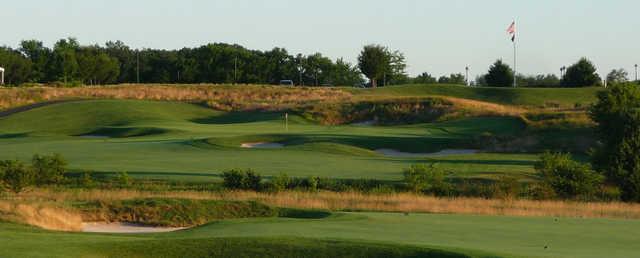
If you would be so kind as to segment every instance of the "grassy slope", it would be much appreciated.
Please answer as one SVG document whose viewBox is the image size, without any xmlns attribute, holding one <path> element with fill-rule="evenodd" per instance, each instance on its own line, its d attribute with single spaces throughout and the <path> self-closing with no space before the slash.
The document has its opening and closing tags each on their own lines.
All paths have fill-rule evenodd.
<svg viewBox="0 0 640 258">
<path fill-rule="evenodd" d="M 498 134 L 514 134 L 523 128 L 521 122 L 512 118 L 476 118 L 442 123 L 387 127 L 321 126 L 295 116 L 291 117 L 288 131 L 284 130 L 282 114 L 228 113 L 219 112 L 195 105 L 182 103 L 114 100 L 99 100 L 56 104 L 0 118 L 0 140 L 7 151 L 0 153 L 0 158 L 19 158 L 27 160 L 33 153 L 60 153 L 68 158 L 74 169 L 89 169 L 97 171 L 127 171 L 135 175 L 189 179 L 211 180 L 210 176 L 231 168 L 252 168 L 266 175 L 285 173 L 294 176 L 319 176 L 343 178 L 366 178 L 399 179 L 403 168 L 415 163 L 434 161 L 461 176 L 478 176 L 495 173 L 532 173 L 533 155 L 480 154 L 469 156 L 456 156 L 430 159 L 424 158 L 391 158 L 381 156 L 371 151 L 382 147 L 414 152 L 432 152 L 449 148 L 468 148 L 472 138 L 483 132 Z M 275 141 L 286 143 L 289 147 L 274 150 L 238 148 L 242 142 Z M 106 139 L 91 139 L 72 135 L 101 134 L 113 137 Z M 132 132 L 145 137 L 126 137 Z"/>
<path fill-rule="evenodd" d="M 490 102 L 501 104 L 531 106 L 541 106 L 547 103 L 556 103 L 566 107 L 573 107 L 575 103 L 580 103 L 584 106 L 595 101 L 597 92 L 603 89 L 594 87 L 590 88 L 501 88 L 479 87 L 470 87 L 451 85 L 405 85 L 401 86 L 393 86 L 371 90 L 365 89 L 358 90 L 352 89 L 351 91 L 361 96 L 378 97 L 408 97 L 431 96 L 445 96 L 468 99 Z"/>
<path fill-rule="evenodd" d="M 640 222 L 636 221 L 596 219 L 569 219 L 494 217 L 482 216 L 413 214 L 407 215 L 391 213 L 342 213 L 326 219 L 290 219 L 280 218 L 235 220 L 215 223 L 190 230 L 166 234 L 121 236 L 117 235 L 62 233 L 47 232 L 9 224 L 0 224 L 0 249 L 5 257 L 21 257 L 52 256 L 59 257 L 78 256 L 91 257 L 114 256 L 129 256 L 144 257 L 157 255 L 161 252 L 169 257 L 183 256 L 190 253 L 201 254 L 208 249 L 212 252 L 220 249 L 240 254 L 247 254 L 263 248 L 262 253 L 267 256 L 272 255 L 287 257 L 286 252 L 301 254 L 296 249 L 307 248 L 320 257 L 337 256 L 325 247 L 340 241 L 346 249 L 362 246 L 364 240 L 380 248 L 388 247 L 405 252 L 411 251 L 396 245 L 412 245 L 464 253 L 479 257 L 487 257 L 481 254 L 492 253 L 497 257 L 632 257 L 637 256 L 637 244 L 639 239 Z M 325 241 L 316 241 L 304 239 L 309 237 Z"/>
</svg>

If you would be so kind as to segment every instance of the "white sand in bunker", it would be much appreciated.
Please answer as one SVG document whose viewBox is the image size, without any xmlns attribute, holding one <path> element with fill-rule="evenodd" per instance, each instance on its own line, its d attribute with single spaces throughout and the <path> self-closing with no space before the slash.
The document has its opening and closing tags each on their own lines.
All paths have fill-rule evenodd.
<svg viewBox="0 0 640 258">
<path fill-rule="evenodd" d="M 98 233 L 120 233 L 124 234 L 147 233 L 158 233 L 171 232 L 181 230 L 187 228 L 179 227 L 155 227 L 136 224 L 128 223 L 113 223 L 96 222 L 92 223 L 83 223 L 83 232 Z"/>
<path fill-rule="evenodd" d="M 260 142 L 257 142 L 253 143 L 243 143 L 241 144 L 241 148 L 248 148 L 267 149 L 272 149 L 283 148 L 284 146 L 283 144 L 277 143 Z"/>
<path fill-rule="evenodd" d="M 468 155 L 475 154 L 479 152 L 478 150 L 464 149 L 449 149 L 434 153 L 416 153 L 402 152 L 397 150 L 391 149 L 377 149 L 376 152 L 389 157 L 413 158 L 424 157 L 438 157 L 442 156 L 461 155 Z"/>
</svg>

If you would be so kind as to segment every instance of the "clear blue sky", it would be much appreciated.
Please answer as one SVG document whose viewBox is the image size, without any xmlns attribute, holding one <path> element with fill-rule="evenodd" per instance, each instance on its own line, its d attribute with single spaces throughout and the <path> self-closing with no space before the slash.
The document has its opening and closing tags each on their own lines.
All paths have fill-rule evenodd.
<svg viewBox="0 0 640 258">
<path fill-rule="evenodd" d="M 519 53 L 518 70 L 526 74 L 559 73 L 559 66 L 570 64 L 584 55 L 594 61 L 602 75 L 614 68 L 626 68 L 633 77 L 633 64 L 640 63 L 640 0 L 630 0 L 394 0 L 201 0 L 66 0 L 62 1 L 28 0 L 0 0 L 1 28 L 0 45 L 17 46 L 22 39 L 42 39 L 49 47 L 59 38 L 71 36 L 78 38 L 82 44 L 103 44 L 109 40 L 121 40 L 134 48 L 145 47 L 168 49 L 197 46 L 211 42 L 237 43 L 253 49 L 267 50 L 277 46 L 287 48 L 292 54 L 320 52 L 334 59 L 341 56 L 354 63 L 361 46 L 370 43 L 382 44 L 404 52 L 407 58 L 409 73 L 413 75 L 426 71 L 435 75 L 464 71 L 465 65 L 470 65 L 473 76 L 486 71 L 491 62 L 501 58 L 512 64 L 512 47 L 505 30 L 513 19 L 517 19 L 519 35 L 518 44 Z"/>
</svg>

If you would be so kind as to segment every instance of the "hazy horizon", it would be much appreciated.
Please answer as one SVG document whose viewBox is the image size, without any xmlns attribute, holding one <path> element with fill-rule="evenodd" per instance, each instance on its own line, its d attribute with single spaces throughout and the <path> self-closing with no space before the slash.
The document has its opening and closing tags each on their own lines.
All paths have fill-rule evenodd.
<svg viewBox="0 0 640 258">
<path fill-rule="evenodd" d="M 366 1 L 362 0 L 348 1 L 329 0 L 321 2 L 311 1 L 279 0 L 193 1 L 188 5 L 180 1 L 164 0 L 155 1 L 143 0 L 134 2 L 98 0 L 90 1 L 71 0 L 61 4 L 51 1 L 24 0 L 19 2 L 0 1 L 5 14 L 5 20 L 14 22 L 3 25 L 0 44 L 16 48 L 22 39 L 39 39 L 50 47 L 60 38 L 75 37 L 84 45 L 120 40 L 133 48 L 177 49 L 218 42 L 242 45 L 250 49 L 267 50 L 277 47 L 286 48 L 291 54 L 319 52 L 333 59 L 343 57 L 353 64 L 363 45 L 375 43 L 403 52 L 407 59 L 409 74 L 414 75 L 424 72 L 437 76 L 452 73 L 463 73 L 465 66 L 470 65 L 472 78 L 486 71 L 497 58 L 513 65 L 513 47 L 505 31 L 509 24 L 516 18 L 518 34 L 518 72 L 526 74 L 558 73 L 561 66 L 573 63 L 583 56 L 593 61 L 602 77 L 613 68 L 625 68 L 633 78 L 633 65 L 639 62 L 638 34 L 633 32 L 640 24 L 640 19 L 633 19 L 640 6 L 640 2 L 627 0 L 607 1 L 585 0 L 520 2 L 496 0 L 492 1 Z"/>
</svg>

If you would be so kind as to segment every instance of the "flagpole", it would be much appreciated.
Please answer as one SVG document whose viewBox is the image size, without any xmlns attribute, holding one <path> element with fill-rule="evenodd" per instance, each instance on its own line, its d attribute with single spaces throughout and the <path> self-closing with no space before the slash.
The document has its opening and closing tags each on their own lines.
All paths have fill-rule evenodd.
<svg viewBox="0 0 640 258">
<path fill-rule="evenodd" d="M 517 30 L 514 30 L 513 40 L 514 56 L 514 80 L 513 87 L 516 88 L 517 86 L 517 56 L 516 41 L 518 37 L 517 36 Z M 515 25 L 515 18 L 513 22 Z"/>
</svg>

